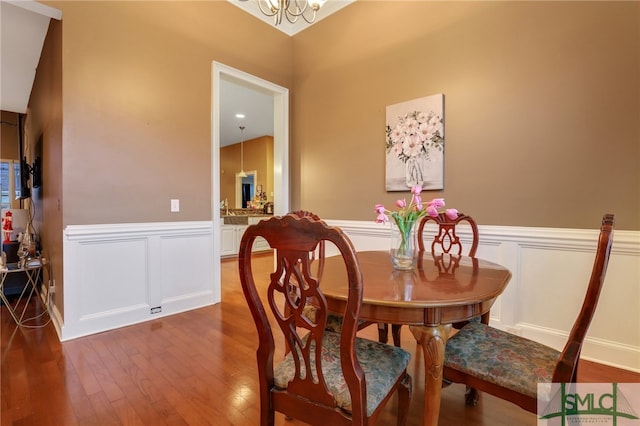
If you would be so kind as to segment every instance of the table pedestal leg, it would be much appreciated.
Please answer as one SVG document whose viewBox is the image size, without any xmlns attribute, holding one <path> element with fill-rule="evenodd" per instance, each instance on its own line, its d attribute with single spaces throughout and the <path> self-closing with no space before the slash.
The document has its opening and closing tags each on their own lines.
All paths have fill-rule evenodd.
<svg viewBox="0 0 640 426">
<path fill-rule="evenodd" d="M 424 404 L 424 425 L 437 426 L 438 424 L 441 397 L 442 381 L 445 347 L 451 324 L 446 325 L 428 326 L 410 326 L 410 329 L 423 351 L 425 366 L 425 382 L 424 391 L 425 395 Z"/>
</svg>

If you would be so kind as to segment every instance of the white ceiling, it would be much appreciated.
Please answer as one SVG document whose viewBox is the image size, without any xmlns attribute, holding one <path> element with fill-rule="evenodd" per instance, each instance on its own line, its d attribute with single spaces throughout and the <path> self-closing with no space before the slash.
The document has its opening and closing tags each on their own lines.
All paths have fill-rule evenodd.
<svg viewBox="0 0 640 426">
<path fill-rule="evenodd" d="M 265 15 L 260 11 L 257 0 L 227 0 L 231 3 L 257 18 L 271 25 L 274 25 L 274 18 Z M 314 23 L 319 21 L 347 6 L 357 0 L 326 0 L 317 13 Z M 313 24 L 309 24 L 300 17 L 295 23 L 290 23 L 285 18 L 281 24 L 275 28 L 291 36 L 307 28 Z M 300 0 L 291 0 L 292 3 Z M 269 0 L 261 0 L 263 3 Z"/>
<path fill-rule="evenodd" d="M 31 0 L 12 1 L 8 0 L 0 0 L 0 21 L 1 27 L 0 52 L 1 56 L 0 69 L 0 101 L 2 110 L 20 113 L 25 113 L 26 111 L 36 71 L 45 37 L 48 29 L 50 18 L 61 19 L 60 11 Z"/>
<path fill-rule="evenodd" d="M 0 69 L 0 110 L 21 113 L 26 113 L 36 71 L 50 19 L 62 19 L 61 11 L 31 0 L 0 0 L 0 52 L 1 56 Z M 221 81 L 220 132 L 220 145 L 224 146 L 239 142 L 241 138 L 239 126 L 244 125 L 244 140 L 267 135 L 273 135 L 273 122 L 274 118 L 272 97 L 231 81 Z M 268 24 L 273 25 L 273 19 L 262 14 L 259 9 L 255 0 L 228 0 L 234 5 Z M 328 0 L 319 11 L 315 23 L 350 4 L 356 0 Z M 277 29 L 287 34 L 292 35 L 311 26 L 300 18 L 296 23 L 292 24 L 285 20 Z M 238 113 L 246 114 L 244 119 L 238 119 L 234 116 Z"/>
<path fill-rule="evenodd" d="M 267 135 L 274 136 L 274 111 L 273 98 L 271 94 L 264 94 L 236 83 L 222 79 L 220 85 L 220 146 L 225 146 L 240 142 L 241 138 L 240 126 L 244 126 L 243 134 L 245 140 Z M 239 119 L 234 115 L 241 112 L 246 117 Z"/>
</svg>

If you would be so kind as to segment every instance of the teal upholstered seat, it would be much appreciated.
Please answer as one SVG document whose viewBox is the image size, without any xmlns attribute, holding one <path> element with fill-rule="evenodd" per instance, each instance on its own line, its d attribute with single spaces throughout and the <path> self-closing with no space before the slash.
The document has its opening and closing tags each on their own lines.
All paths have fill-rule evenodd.
<svg viewBox="0 0 640 426">
<path fill-rule="evenodd" d="M 445 366 L 470 374 L 484 381 L 502 386 L 535 398 L 538 382 L 550 382 L 557 362 L 560 355 L 559 351 L 536 342 L 486 325 L 478 321 L 474 321 L 467 324 L 446 342 Z"/>
<path fill-rule="evenodd" d="M 326 329 L 332 331 L 336 332 L 340 332 L 340 331 L 342 327 L 343 320 L 342 316 L 330 313 L 327 316 L 327 320 Z M 360 320 L 361 325 L 365 323 Z"/>
<path fill-rule="evenodd" d="M 392 390 L 394 385 L 408 365 L 411 354 L 399 348 L 365 339 L 356 338 L 356 355 L 365 375 L 367 386 L 367 415 L 371 416 L 375 410 Z M 321 353 L 324 376 L 327 383 L 327 387 L 335 398 L 338 407 L 350 413 L 352 409 L 351 398 L 342 371 L 340 363 L 340 348 L 339 341 L 340 337 L 338 333 L 328 331 L 324 334 Z M 295 374 L 295 365 L 294 358 L 290 352 L 282 362 L 277 365 L 274 370 L 274 379 L 276 387 L 285 390 Z M 312 365 L 315 365 L 315 345 L 311 342 Z M 314 379 L 318 379 L 314 371 Z M 302 341 L 306 343 L 306 336 Z"/>
<path fill-rule="evenodd" d="M 592 272 L 581 309 L 572 328 L 562 352 L 522 337 L 505 332 L 477 322 L 468 323 L 448 340 L 445 352 L 444 381 L 467 384 L 468 390 L 466 397 L 467 404 L 476 405 L 478 390 L 512 402 L 529 411 L 535 413 L 537 409 L 537 383 L 575 383 L 577 379 L 577 371 L 582 345 L 596 308 L 605 277 L 613 238 L 614 215 L 608 214 L 603 216 Z"/>
</svg>

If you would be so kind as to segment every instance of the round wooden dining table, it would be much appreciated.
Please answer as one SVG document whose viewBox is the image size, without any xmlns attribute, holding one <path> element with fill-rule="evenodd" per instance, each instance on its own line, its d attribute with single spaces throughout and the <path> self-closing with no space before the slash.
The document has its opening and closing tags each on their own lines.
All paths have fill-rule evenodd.
<svg viewBox="0 0 640 426">
<path fill-rule="evenodd" d="M 388 251 L 364 251 L 356 253 L 363 278 L 363 299 L 359 319 L 379 323 L 408 325 L 416 340 L 423 350 L 425 366 L 424 407 L 424 425 L 437 425 L 439 416 L 445 345 L 453 323 L 461 322 L 488 313 L 496 298 L 503 292 L 511 277 L 510 271 L 501 265 L 477 258 L 425 252 L 419 258 L 416 269 L 408 271 L 397 271 L 392 268 Z M 329 310 L 337 313 L 344 312 L 347 296 L 346 272 L 342 256 L 326 257 L 322 274 L 322 290 L 327 302 Z"/>
</svg>

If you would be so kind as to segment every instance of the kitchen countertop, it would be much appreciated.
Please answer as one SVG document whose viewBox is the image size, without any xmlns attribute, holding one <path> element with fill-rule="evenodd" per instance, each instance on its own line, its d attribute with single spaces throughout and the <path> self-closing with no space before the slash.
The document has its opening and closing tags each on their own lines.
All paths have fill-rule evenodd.
<svg viewBox="0 0 640 426">
<path fill-rule="evenodd" d="M 225 214 L 221 214 L 221 219 L 222 217 L 223 224 L 234 224 L 245 225 L 249 223 L 249 218 L 256 217 L 263 218 L 267 218 L 272 216 L 272 215 L 261 213 L 255 213 L 251 214 L 247 213 L 241 214 L 231 214 L 227 215 Z"/>
</svg>

